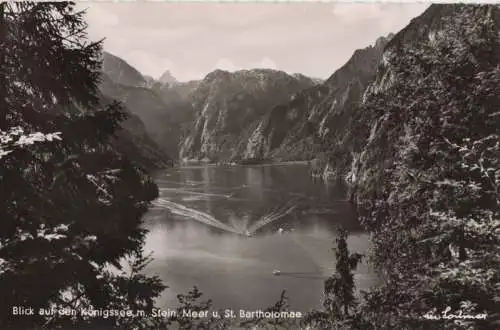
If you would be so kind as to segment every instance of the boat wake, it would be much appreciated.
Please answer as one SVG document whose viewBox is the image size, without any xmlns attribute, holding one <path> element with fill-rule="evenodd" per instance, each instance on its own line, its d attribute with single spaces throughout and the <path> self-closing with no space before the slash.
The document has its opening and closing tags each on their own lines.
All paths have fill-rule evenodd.
<svg viewBox="0 0 500 330">
<path fill-rule="evenodd" d="M 178 215 L 195 220 L 204 224 L 221 229 L 228 232 L 237 234 L 241 234 L 241 232 L 234 228 L 223 223 L 212 216 L 204 212 L 193 209 L 174 202 L 169 201 L 163 198 L 160 198 L 153 202 L 154 207 L 167 209 L 173 214 Z"/>
<path fill-rule="evenodd" d="M 297 201 L 289 201 L 282 206 L 271 212 L 263 216 L 250 226 L 248 226 L 249 220 L 247 217 L 244 219 L 243 226 L 239 226 L 235 220 L 231 218 L 227 220 L 232 224 L 230 225 L 222 222 L 209 214 L 168 200 L 164 198 L 159 198 L 153 202 L 152 209 L 167 209 L 173 214 L 197 221 L 204 224 L 223 230 L 230 233 L 247 236 L 251 236 L 263 227 L 276 221 L 293 212 L 297 207 L 296 205 L 292 205 Z"/>
<path fill-rule="evenodd" d="M 271 211 L 269 214 L 265 215 L 258 220 L 252 225 L 246 229 L 249 234 L 252 235 L 256 233 L 257 231 L 265 226 L 270 224 L 278 220 L 291 213 L 299 207 L 296 204 L 298 200 L 294 199 L 289 201 L 275 211 Z"/>
</svg>

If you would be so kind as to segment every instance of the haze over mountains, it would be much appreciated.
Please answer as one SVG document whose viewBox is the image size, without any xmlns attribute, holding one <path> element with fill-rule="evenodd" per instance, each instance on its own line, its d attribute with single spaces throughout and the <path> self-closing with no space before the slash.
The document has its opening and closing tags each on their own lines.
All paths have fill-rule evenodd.
<svg viewBox="0 0 500 330">
<path fill-rule="evenodd" d="M 439 27 L 440 17 L 453 12 L 453 6 L 432 6 L 396 35 L 382 36 L 363 49 L 354 50 L 351 58 L 325 81 L 298 74 L 289 74 L 279 70 L 267 69 L 243 70 L 232 72 L 217 69 L 198 81 L 178 82 L 168 69 L 158 75 L 158 79 L 142 75 L 139 71 L 118 57 L 108 53 L 104 53 L 102 93 L 123 103 L 129 111 L 142 121 L 143 126 L 160 153 L 167 154 L 169 158 L 177 162 L 195 161 L 218 162 L 310 160 L 321 159 L 321 166 L 312 170 L 326 178 L 345 178 L 352 174 L 353 151 L 349 144 L 349 125 L 366 92 L 380 89 L 383 73 L 383 54 L 398 45 L 404 45 L 423 31 Z"/>
<path fill-rule="evenodd" d="M 209 73 L 202 81 L 178 82 L 167 69 L 158 80 L 141 74 L 133 67 L 118 57 L 108 53 L 104 53 L 102 91 L 105 95 L 122 102 L 130 111 L 141 119 L 146 130 L 161 150 L 174 160 L 195 161 L 223 161 L 271 159 L 276 160 L 307 160 L 315 157 L 312 140 L 316 136 L 324 136 L 334 115 L 338 115 L 347 104 L 358 100 L 368 81 L 374 74 L 384 46 L 389 38 L 380 38 L 374 45 L 355 52 L 349 62 L 325 81 L 300 74 L 288 74 L 282 71 L 269 69 L 241 70 L 234 72 L 219 70 Z M 329 102 L 336 102 L 336 106 L 328 105 Z"/>
</svg>

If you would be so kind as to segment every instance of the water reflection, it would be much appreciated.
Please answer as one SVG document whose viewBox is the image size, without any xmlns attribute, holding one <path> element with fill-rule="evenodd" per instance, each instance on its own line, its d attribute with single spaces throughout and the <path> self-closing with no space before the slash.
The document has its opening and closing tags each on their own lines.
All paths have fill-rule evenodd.
<svg viewBox="0 0 500 330">
<path fill-rule="evenodd" d="M 245 169 L 246 187 L 248 187 L 248 191 L 252 198 L 261 202 L 264 197 L 263 192 L 265 188 L 264 186 L 264 182 L 270 183 L 271 178 L 266 176 L 265 167 L 246 167 Z M 264 181 L 265 176 L 267 180 Z"/>
<path fill-rule="evenodd" d="M 176 294 L 184 292 L 196 285 L 212 299 L 216 308 L 263 308 L 273 304 L 279 297 L 281 290 L 286 289 L 291 297 L 291 307 L 305 311 L 318 306 L 324 281 L 334 270 L 334 240 L 337 227 L 341 225 L 350 231 L 349 248 L 353 251 L 365 253 L 369 246 L 368 236 L 362 232 L 351 205 L 342 200 L 342 191 L 333 187 L 311 181 L 307 175 L 307 168 L 299 166 L 257 166 L 225 169 L 209 167 L 179 169 L 165 173 L 157 175 L 161 191 L 160 201 L 146 218 L 146 226 L 150 230 L 145 249 L 154 251 L 155 261 L 150 265 L 148 272 L 158 274 L 169 287 L 160 301 L 167 307 L 176 303 Z M 356 281 L 362 289 L 377 283 L 377 278 L 368 265 L 362 263 L 356 275 Z M 246 229 L 252 231 L 253 236 L 235 235 L 244 233 Z M 272 275 L 277 268 L 280 272 L 280 276 Z"/>
<path fill-rule="evenodd" d="M 210 190 L 211 184 L 211 172 L 213 173 L 213 171 L 210 171 L 208 167 L 207 167 L 201 170 L 202 177 L 202 180 L 205 194 L 208 194 L 212 191 Z M 210 197 L 205 199 L 205 211 L 211 214 L 213 213 L 212 201 L 212 197 L 211 199 Z"/>
</svg>

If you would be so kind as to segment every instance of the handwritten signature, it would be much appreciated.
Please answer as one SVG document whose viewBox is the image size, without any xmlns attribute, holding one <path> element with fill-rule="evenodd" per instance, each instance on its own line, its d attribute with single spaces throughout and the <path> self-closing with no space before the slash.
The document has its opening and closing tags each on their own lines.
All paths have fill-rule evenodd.
<svg viewBox="0 0 500 330">
<path fill-rule="evenodd" d="M 439 314 L 436 314 L 436 310 L 430 311 L 423 315 L 424 318 L 430 320 L 462 320 L 466 319 L 471 320 L 477 319 L 476 320 L 484 319 L 483 320 L 487 318 L 487 313 L 470 314 L 466 314 L 461 310 L 456 311 L 452 313 L 451 311 L 452 309 L 449 305 L 446 309 Z"/>
</svg>

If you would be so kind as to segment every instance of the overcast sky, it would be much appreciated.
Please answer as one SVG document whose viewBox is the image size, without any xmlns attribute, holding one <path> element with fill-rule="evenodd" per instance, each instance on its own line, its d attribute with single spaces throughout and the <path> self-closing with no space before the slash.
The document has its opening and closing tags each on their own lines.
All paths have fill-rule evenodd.
<svg viewBox="0 0 500 330">
<path fill-rule="evenodd" d="M 106 38 L 103 49 L 124 59 L 144 74 L 159 78 L 167 69 L 180 81 L 199 79 L 217 68 L 233 71 L 239 69 L 250 69 L 260 67 L 280 69 L 290 73 L 302 73 L 311 77 L 326 78 L 346 62 L 355 50 L 373 44 L 377 38 L 399 30 L 408 24 L 410 20 L 423 12 L 430 4 L 414 3 L 404 4 L 330 3 L 175 3 L 135 1 L 131 2 L 79 2 L 78 8 L 87 8 L 87 21 L 89 25 L 89 38 L 94 39 Z"/>
</svg>

